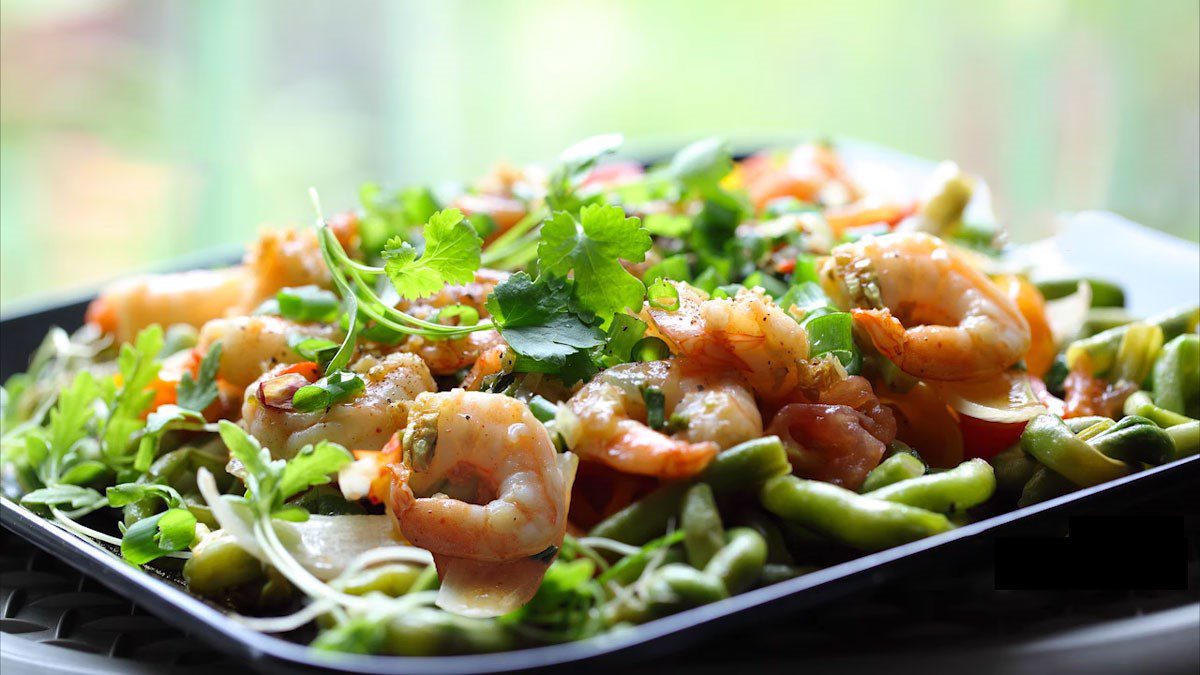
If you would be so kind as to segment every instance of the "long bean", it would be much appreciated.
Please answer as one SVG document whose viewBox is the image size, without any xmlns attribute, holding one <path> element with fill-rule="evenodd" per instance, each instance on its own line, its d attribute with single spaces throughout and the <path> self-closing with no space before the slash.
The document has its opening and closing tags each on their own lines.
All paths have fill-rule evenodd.
<svg viewBox="0 0 1200 675">
<path fill-rule="evenodd" d="M 926 465 L 914 455 L 906 452 L 898 452 L 882 462 L 869 473 L 863 482 L 859 492 L 867 493 L 904 480 L 920 477 L 926 472 Z"/>
<path fill-rule="evenodd" d="M 1086 487 L 1124 476 L 1130 472 L 1130 467 L 1124 462 L 1107 457 L 1071 432 L 1070 428 L 1054 415 L 1045 414 L 1032 419 L 1021 436 L 1020 447 L 1044 465 L 1079 486 Z"/>
<path fill-rule="evenodd" d="M 709 485 L 716 494 L 747 492 L 753 494 L 764 481 L 772 477 L 788 473 L 791 468 L 779 437 L 770 436 L 745 442 L 719 453 L 698 478 Z M 679 482 L 664 485 L 596 525 L 589 534 L 640 546 L 666 531 L 668 523 L 678 514 L 689 483 Z"/>
<path fill-rule="evenodd" d="M 992 466 L 982 459 L 972 459 L 950 470 L 897 482 L 866 494 L 865 496 L 886 501 L 918 507 L 931 511 L 945 513 L 963 511 L 984 502 L 995 493 L 996 481 Z"/>
<path fill-rule="evenodd" d="M 859 549 L 878 550 L 905 543 L 950 530 L 953 526 L 944 515 L 922 509 L 866 497 L 832 484 L 798 478 L 793 476 L 780 476 L 767 481 L 760 493 L 761 502 L 766 509 L 786 519 Z"/>
<path fill-rule="evenodd" d="M 684 547 L 687 554 L 688 562 L 698 569 L 704 569 L 711 559 L 725 544 L 725 530 L 711 488 L 705 483 L 698 483 L 689 488 L 684 497 L 681 515 L 681 524 L 684 534 Z"/>
<path fill-rule="evenodd" d="M 705 572 L 721 580 L 730 594 L 737 594 L 753 586 L 760 576 L 767 559 L 767 544 L 764 538 L 756 531 L 750 528 L 735 528 L 729 531 L 728 543 L 715 554 L 704 568 Z"/>
</svg>

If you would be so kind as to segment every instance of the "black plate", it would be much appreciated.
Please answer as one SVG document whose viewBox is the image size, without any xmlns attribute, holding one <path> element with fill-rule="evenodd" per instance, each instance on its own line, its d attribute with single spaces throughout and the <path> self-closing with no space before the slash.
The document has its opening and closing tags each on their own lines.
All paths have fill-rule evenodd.
<svg viewBox="0 0 1200 675">
<path fill-rule="evenodd" d="M 1134 502 L 1172 486 L 1200 480 L 1200 456 L 1194 456 L 1026 508 L 993 517 L 930 538 L 858 558 L 807 575 L 658 620 L 633 629 L 574 643 L 479 656 L 417 657 L 378 657 L 321 653 L 277 637 L 248 630 L 228 618 L 220 610 L 188 594 L 183 588 L 129 566 L 113 553 L 76 536 L 4 498 L 0 502 L 0 523 L 14 532 L 176 626 L 200 636 L 215 647 L 244 658 L 261 669 L 426 674 L 494 673 L 577 664 L 594 666 L 615 660 L 640 660 L 683 649 L 721 631 L 757 623 L 898 579 L 936 560 L 939 564 L 988 552 L 988 544 L 999 534 L 1100 506 Z M 0 352 L 0 372 L 5 377 L 24 368 L 28 356 L 53 324 L 69 329 L 79 326 L 86 301 L 76 301 L 0 320 L 3 348 Z"/>
</svg>

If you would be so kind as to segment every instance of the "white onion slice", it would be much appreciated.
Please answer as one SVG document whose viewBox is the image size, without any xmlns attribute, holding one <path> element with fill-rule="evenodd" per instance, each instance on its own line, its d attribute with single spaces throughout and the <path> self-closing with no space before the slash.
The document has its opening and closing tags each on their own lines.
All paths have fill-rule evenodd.
<svg viewBox="0 0 1200 675">
<path fill-rule="evenodd" d="M 1027 372 L 1009 371 L 998 376 L 975 382 L 941 382 L 933 385 L 952 408 L 964 415 L 984 421 L 1007 424 L 1025 422 L 1048 411 L 1032 389 Z"/>
<path fill-rule="evenodd" d="M 1080 281 L 1076 293 L 1055 300 L 1045 301 L 1045 314 L 1056 346 L 1060 346 L 1077 337 L 1086 323 L 1092 300 L 1092 291 L 1089 283 L 1085 281 Z"/>
</svg>

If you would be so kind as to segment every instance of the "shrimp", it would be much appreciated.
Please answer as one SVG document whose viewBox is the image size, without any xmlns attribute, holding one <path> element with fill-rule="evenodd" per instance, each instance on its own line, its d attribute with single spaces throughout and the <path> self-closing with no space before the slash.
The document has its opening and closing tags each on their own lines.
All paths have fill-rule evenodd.
<svg viewBox="0 0 1200 675">
<path fill-rule="evenodd" d="M 116 282 L 105 289 L 88 308 L 85 320 L 121 342 L 131 341 L 141 329 L 156 323 L 161 325 L 186 324 L 199 328 L 213 319 L 246 314 L 284 287 L 314 284 L 328 288 L 330 283 L 315 232 L 309 229 L 297 230 L 264 230 L 250 248 L 242 265 L 222 269 L 136 276 Z M 353 218 L 342 217 L 331 221 L 331 227 L 344 245 L 352 248 L 358 225 Z"/>
<path fill-rule="evenodd" d="M 557 427 L 569 447 L 583 458 L 600 462 L 625 473 L 672 479 L 692 476 L 703 470 L 719 450 L 762 435 L 762 420 L 748 387 L 740 374 L 703 370 L 682 358 L 669 361 L 622 364 L 604 371 L 573 396 L 560 411 Z M 657 387 L 663 394 L 663 415 L 667 430 L 657 431 L 647 426 L 647 407 L 644 397 L 648 387 Z"/>
<path fill-rule="evenodd" d="M 993 376 L 1011 367 L 1028 352 L 1031 341 L 1030 327 L 1013 301 L 984 274 L 972 266 L 965 256 L 933 236 L 916 232 L 889 234 L 839 246 L 823 265 L 822 274 L 827 290 L 851 304 L 871 303 L 877 308 L 852 310 L 856 325 L 869 337 L 876 348 L 905 372 L 922 379 L 949 381 L 977 379 Z"/>
<path fill-rule="evenodd" d="M 757 155 L 746 160 L 740 166 L 740 173 L 756 210 L 761 211 L 774 199 L 792 197 L 804 202 L 839 205 L 855 201 L 860 191 L 854 183 L 838 155 L 830 146 L 817 143 L 807 143 L 797 147 L 782 161 L 769 154 Z"/>
<path fill-rule="evenodd" d="M 197 349 L 203 354 L 208 352 L 212 345 L 219 342 L 223 345 L 218 375 L 220 379 L 235 387 L 240 391 L 276 364 L 292 364 L 305 360 L 288 345 L 289 335 L 298 335 L 336 340 L 340 338 L 340 332 L 335 327 L 323 324 L 301 324 L 277 317 L 262 315 L 215 319 L 204 324 L 199 333 Z"/>
<path fill-rule="evenodd" d="M 403 433 L 400 459 L 385 466 L 390 478 L 388 504 L 406 540 L 433 553 L 442 584 L 437 604 L 448 611 L 477 616 L 495 616 L 515 609 L 531 599 L 562 543 L 565 532 L 575 457 L 569 453 L 557 455 L 547 432 L 524 404 L 510 397 L 456 389 L 449 392 L 420 394 L 411 407 L 408 423 Z"/>
<path fill-rule="evenodd" d="M 824 391 L 817 403 L 795 403 L 784 406 L 776 415 L 766 433 L 778 436 L 784 441 L 794 472 L 802 476 L 836 484 L 851 489 L 857 489 L 869 473 L 881 460 L 886 445 L 896 438 L 897 424 L 892 411 L 877 399 L 866 379 L 853 375 Z"/>
<path fill-rule="evenodd" d="M 208 321 L 225 315 L 231 307 L 238 306 L 243 296 L 246 280 L 245 270 L 240 267 L 212 270 L 201 270 L 170 274 L 138 275 L 110 284 L 89 306 L 85 318 L 86 323 L 96 326 L 103 332 L 112 335 L 118 343 L 131 342 L 139 331 L 154 323 L 162 325 L 185 324 L 198 328 Z"/>
<path fill-rule="evenodd" d="M 696 365 L 717 372 L 740 372 L 760 399 L 771 404 L 786 402 L 806 392 L 814 394 L 842 377 L 826 360 L 808 361 L 808 336 L 800 324 L 771 301 L 761 289 L 742 290 L 734 298 L 709 299 L 691 286 L 676 283 L 680 306 L 674 310 L 657 309 L 647 305 L 640 314 L 648 324 L 647 334 L 662 338 L 674 354 L 683 356 Z"/>
<path fill-rule="evenodd" d="M 496 330 L 474 332 L 462 338 L 447 340 L 433 340 L 420 336 L 410 336 L 398 349 L 419 355 L 435 375 L 450 375 L 473 366 L 483 353 L 504 342 Z M 430 298 L 414 302 L 400 303 L 399 308 L 421 318 L 430 318 L 438 309 L 455 305 L 471 307 L 483 317 L 489 316 L 484 303 L 497 284 L 507 278 L 507 273 L 481 268 L 475 274 L 475 281 L 469 284 L 445 286 Z"/>
<path fill-rule="evenodd" d="M 300 412 L 291 408 L 291 393 L 317 376 L 315 367 L 304 373 L 307 377 L 296 375 L 296 368 L 279 367 L 264 375 L 245 390 L 242 409 L 242 426 L 276 457 L 292 457 L 304 446 L 326 439 L 349 448 L 378 449 L 397 431 L 404 427 L 408 419 L 408 404 L 419 394 L 437 389 L 427 367 L 414 355 L 397 353 L 383 357 L 363 356 L 350 368 L 365 380 L 365 389 L 356 396 L 316 412 Z M 272 395 L 280 389 L 285 395 Z"/>
</svg>

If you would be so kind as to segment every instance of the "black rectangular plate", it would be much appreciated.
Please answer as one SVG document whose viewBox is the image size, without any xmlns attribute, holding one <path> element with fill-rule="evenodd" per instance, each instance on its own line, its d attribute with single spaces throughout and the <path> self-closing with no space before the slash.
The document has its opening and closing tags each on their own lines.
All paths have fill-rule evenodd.
<svg viewBox="0 0 1200 675">
<path fill-rule="evenodd" d="M 1175 485 L 1200 483 L 1200 456 L 1194 456 L 1026 508 L 992 517 L 933 537 L 848 561 L 810 574 L 622 631 L 579 642 L 487 655 L 431 657 L 380 657 L 321 653 L 283 639 L 244 628 L 212 606 L 188 594 L 183 588 L 132 567 L 108 550 L 84 540 L 6 499 L 0 499 L 0 520 L 3 526 L 181 629 L 197 635 L 219 649 L 244 658 L 257 669 L 377 673 L 454 674 L 544 670 L 568 664 L 593 666 L 646 659 L 681 650 L 717 633 L 758 623 L 899 579 L 931 562 L 943 563 L 981 553 L 996 535 L 1089 509 L 1135 502 Z M 53 324 L 69 329 L 79 326 L 86 301 L 75 301 L 0 320 L 0 377 L 22 370 L 29 355 Z"/>
</svg>

